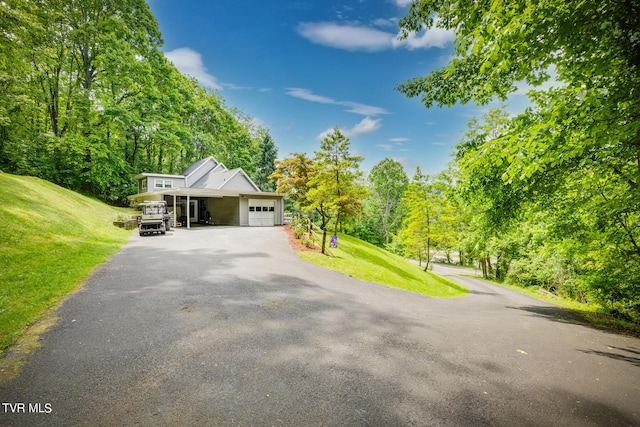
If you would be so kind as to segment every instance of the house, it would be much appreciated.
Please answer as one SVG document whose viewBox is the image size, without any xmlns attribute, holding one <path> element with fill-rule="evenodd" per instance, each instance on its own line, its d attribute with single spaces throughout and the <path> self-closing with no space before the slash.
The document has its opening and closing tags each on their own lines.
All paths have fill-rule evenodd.
<svg viewBox="0 0 640 427">
<path fill-rule="evenodd" d="M 138 193 L 128 198 L 138 203 L 148 200 L 166 200 L 174 226 L 176 222 L 188 227 L 197 223 L 204 223 L 220 225 L 251 226 L 267 226 L 282 225 L 284 216 L 284 196 L 278 193 L 262 192 L 245 172 L 240 168 L 230 170 L 211 156 L 192 164 L 179 175 L 148 173 L 142 173 L 134 177 L 138 185 Z"/>
</svg>

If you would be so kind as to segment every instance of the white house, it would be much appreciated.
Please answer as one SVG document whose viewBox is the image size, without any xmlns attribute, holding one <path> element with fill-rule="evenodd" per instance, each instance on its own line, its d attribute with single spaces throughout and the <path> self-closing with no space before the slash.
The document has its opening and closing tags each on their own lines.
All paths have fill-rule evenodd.
<svg viewBox="0 0 640 427">
<path fill-rule="evenodd" d="M 179 175 L 144 173 L 134 176 L 138 184 L 138 194 L 128 197 L 137 202 L 148 200 L 166 200 L 174 222 L 179 222 L 188 227 L 196 223 L 204 223 L 220 225 L 253 226 L 271 226 L 283 224 L 284 210 L 284 196 L 278 193 L 262 192 L 245 172 L 240 168 L 230 170 L 211 156 L 192 164 Z"/>
</svg>

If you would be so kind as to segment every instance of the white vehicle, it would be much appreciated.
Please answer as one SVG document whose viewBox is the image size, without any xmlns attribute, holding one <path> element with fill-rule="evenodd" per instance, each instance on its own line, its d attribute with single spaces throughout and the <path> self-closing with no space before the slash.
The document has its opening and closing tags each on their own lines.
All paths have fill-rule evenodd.
<svg viewBox="0 0 640 427">
<path fill-rule="evenodd" d="M 146 201 L 141 204 L 142 213 L 139 219 L 139 235 L 160 233 L 164 235 L 170 228 L 170 216 L 167 209 L 167 203 L 164 201 Z"/>
</svg>

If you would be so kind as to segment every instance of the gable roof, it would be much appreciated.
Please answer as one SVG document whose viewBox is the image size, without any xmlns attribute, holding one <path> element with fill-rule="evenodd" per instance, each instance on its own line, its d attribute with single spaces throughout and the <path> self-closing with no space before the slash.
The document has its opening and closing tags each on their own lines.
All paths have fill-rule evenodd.
<svg viewBox="0 0 640 427">
<path fill-rule="evenodd" d="M 211 161 L 215 164 L 214 169 L 219 165 L 219 162 L 213 157 L 211 156 L 204 159 L 202 159 L 193 163 L 185 169 L 181 174 L 187 177 L 190 175 L 194 173 L 203 166 L 210 161 Z"/>
<path fill-rule="evenodd" d="M 238 168 L 230 170 L 223 164 L 219 162 L 213 157 L 208 157 L 193 163 L 184 170 L 181 175 L 175 175 L 153 174 L 143 173 L 136 176 L 135 179 L 140 179 L 147 176 L 161 177 L 180 178 L 184 179 L 186 188 L 218 190 L 239 191 L 262 192 L 260 189 L 246 173 L 242 168 Z M 196 181 L 191 184 L 189 177 Z"/>
<path fill-rule="evenodd" d="M 190 186 L 192 188 L 204 188 L 220 190 L 224 189 L 225 186 L 230 187 L 232 182 L 234 182 L 234 186 L 241 185 L 244 183 L 257 192 L 261 192 L 261 191 L 245 172 L 240 168 L 229 170 L 225 169 L 223 170 L 215 170 L 215 169 Z"/>
</svg>

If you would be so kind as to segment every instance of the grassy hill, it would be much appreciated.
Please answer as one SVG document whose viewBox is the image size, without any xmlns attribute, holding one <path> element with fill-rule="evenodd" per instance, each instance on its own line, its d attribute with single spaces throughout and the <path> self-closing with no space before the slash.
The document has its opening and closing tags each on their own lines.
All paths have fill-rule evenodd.
<svg viewBox="0 0 640 427">
<path fill-rule="evenodd" d="M 410 291 L 434 297 L 457 297 L 467 293 L 467 289 L 460 285 L 430 272 L 425 272 L 417 265 L 403 258 L 356 238 L 339 233 L 339 247 L 330 249 L 334 257 L 330 257 L 314 252 L 298 252 L 300 257 L 311 263 L 351 276 L 360 280 L 372 282 Z"/>
<path fill-rule="evenodd" d="M 112 223 L 122 211 L 37 178 L 0 173 L 0 349 L 0 353 L 15 340 L 25 327 L 38 318 L 44 311 L 60 302 L 68 294 L 79 286 L 95 266 L 103 262 L 120 249 L 132 232 L 115 227 Z"/>
</svg>

